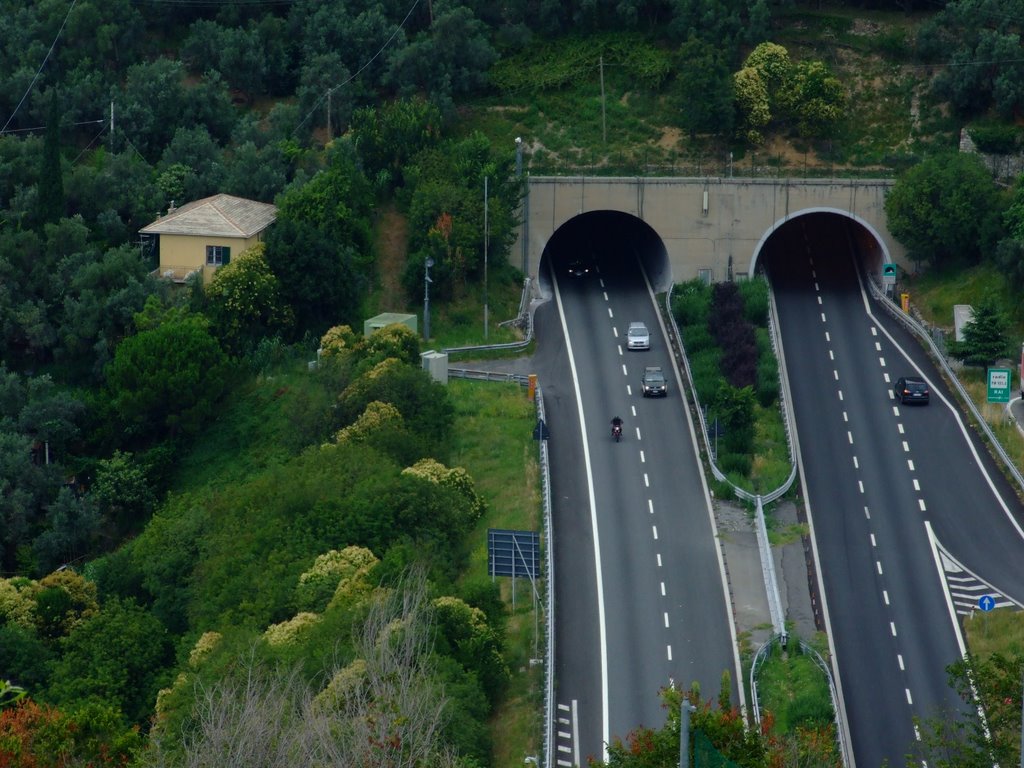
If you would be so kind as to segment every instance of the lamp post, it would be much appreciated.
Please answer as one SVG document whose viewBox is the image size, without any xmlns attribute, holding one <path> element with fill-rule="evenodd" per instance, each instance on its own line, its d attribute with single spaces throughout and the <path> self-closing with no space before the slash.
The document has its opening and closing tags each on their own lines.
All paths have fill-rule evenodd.
<svg viewBox="0 0 1024 768">
<path fill-rule="evenodd" d="M 430 335 L 430 319 L 429 296 L 429 286 L 432 281 L 430 277 L 429 270 L 434 264 L 434 260 L 428 256 L 425 262 L 425 283 L 424 306 L 424 339 L 429 341 Z"/>
<path fill-rule="evenodd" d="M 690 714 L 697 710 L 683 695 L 680 705 L 680 753 L 679 768 L 689 768 Z"/>
</svg>

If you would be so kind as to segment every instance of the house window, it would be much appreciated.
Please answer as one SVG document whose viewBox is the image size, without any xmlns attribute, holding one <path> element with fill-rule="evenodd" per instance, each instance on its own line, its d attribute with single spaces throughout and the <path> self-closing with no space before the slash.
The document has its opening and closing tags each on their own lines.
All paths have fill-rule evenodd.
<svg viewBox="0 0 1024 768">
<path fill-rule="evenodd" d="M 710 285 L 712 281 L 712 270 L 709 268 L 702 268 L 698 270 L 698 280 L 706 285 Z"/>
<path fill-rule="evenodd" d="M 212 266 L 220 266 L 229 263 L 230 255 L 230 247 L 222 246 L 214 246 L 208 245 L 206 248 L 206 264 Z"/>
</svg>

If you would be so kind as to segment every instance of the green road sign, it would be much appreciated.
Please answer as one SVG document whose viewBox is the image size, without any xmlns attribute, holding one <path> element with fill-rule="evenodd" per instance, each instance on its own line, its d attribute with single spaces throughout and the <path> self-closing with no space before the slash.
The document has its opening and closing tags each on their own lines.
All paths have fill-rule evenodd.
<svg viewBox="0 0 1024 768">
<path fill-rule="evenodd" d="M 987 400 L 990 403 L 1008 403 L 1010 400 L 1011 378 L 1011 370 L 1003 368 L 989 368 L 988 373 Z"/>
<path fill-rule="evenodd" d="M 883 286 L 890 286 L 895 284 L 897 276 L 897 265 L 894 263 L 883 263 L 882 268 L 882 282 Z"/>
</svg>

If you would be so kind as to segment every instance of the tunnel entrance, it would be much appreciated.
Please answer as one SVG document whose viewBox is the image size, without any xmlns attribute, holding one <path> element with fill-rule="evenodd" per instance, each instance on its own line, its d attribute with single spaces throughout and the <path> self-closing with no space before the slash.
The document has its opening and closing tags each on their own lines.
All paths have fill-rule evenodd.
<svg viewBox="0 0 1024 768">
<path fill-rule="evenodd" d="M 541 294 L 546 298 L 552 295 L 551 274 L 553 269 L 559 275 L 576 270 L 619 270 L 641 265 L 656 292 L 667 290 L 671 279 L 671 271 L 665 246 L 658 234 L 644 221 L 632 215 L 610 209 L 585 213 L 572 218 L 556 230 L 547 243 L 541 256 L 538 272 L 538 283 Z"/>
<path fill-rule="evenodd" d="M 793 215 L 764 236 L 751 257 L 750 274 L 785 269 L 789 260 L 797 254 L 805 254 L 810 247 L 817 258 L 846 257 L 851 252 L 860 270 L 866 275 L 880 276 L 883 264 L 893 261 L 879 235 L 867 224 L 848 213 L 834 210 L 811 210 Z"/>
</svg>

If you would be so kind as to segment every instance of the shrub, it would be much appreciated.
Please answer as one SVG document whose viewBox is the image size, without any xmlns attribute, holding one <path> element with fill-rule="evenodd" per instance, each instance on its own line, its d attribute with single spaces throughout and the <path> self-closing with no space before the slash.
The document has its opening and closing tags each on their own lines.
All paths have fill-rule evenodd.
<svg viewBox="0 0 1024 768">
<path fill-rule="evenodd" d="M 676 286 L 673 292 L 672 310 L 677 322 L 681 326 L 689 326 L 706 325 L 711 305 L 711 287 L 700 280 L 692 280 Z"/>
</svg>

